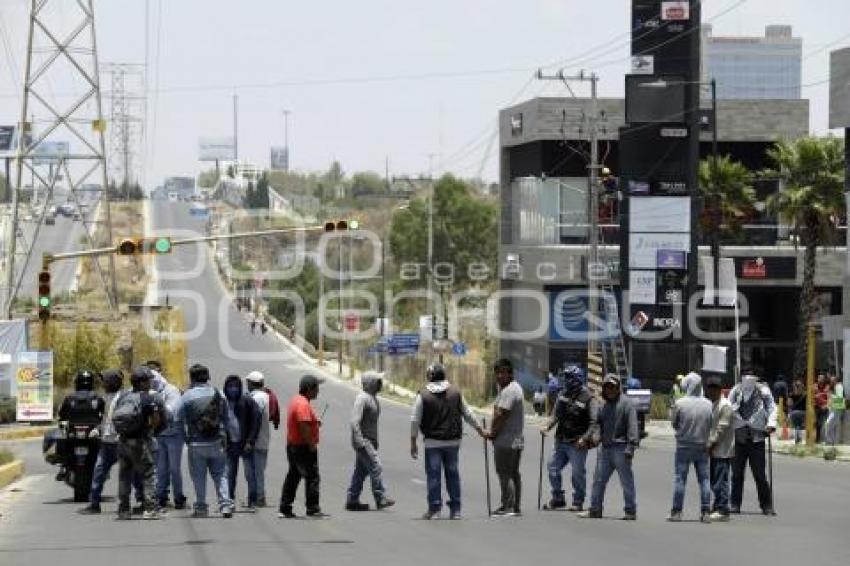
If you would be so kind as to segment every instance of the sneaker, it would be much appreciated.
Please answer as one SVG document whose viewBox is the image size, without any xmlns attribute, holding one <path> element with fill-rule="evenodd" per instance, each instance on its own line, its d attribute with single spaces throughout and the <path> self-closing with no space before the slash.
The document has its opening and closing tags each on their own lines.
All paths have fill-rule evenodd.
<svg viewBox="0 0 850 566">
<path fill-rule="evenodd" d="M 710 514 L 710 520 L 713 522 L 729 522 L 730 518 L 728 514 L 726 514 L 716 511 Z"/>
<path fill-rule="evenodd" d="M 703 523 L 709 524 L 712 522 L 711 518 L 711 514 L 707 512 L 702 512 L 700 518 L 700 522 Z"/>
<path fill-rule="evenodd" d="M 666 519 L 669 522 L 681 522 L 682 520 L 682 515 L 681 511 L 671 511 L 671 512 Z"/>
<path fill-rule="evenodd" d="M 562 500 L 551 499 L 549 502 L 543 505 L 543 510 L 547 511 L 554 510 L 562 509 L 566 507 L 566 501 Z"/>
<path fill-rule="evenodd" d="M 636 521 L 637 517 L 636 512 L 626 512 L 621 519 L 621 520 L 626 521 Z"/>
<path fill-rule="evenodd" d="M 208 518 L 209 514 L 207 509 L 194 509 L 191 515 L 192 518 Z"/>
<path fill-rule="evenodd" d="M 296 518 L 296 515 L 292 512 L 291 508 L 290 510 L 280 510 L 277 516 L 280 519 L 292 519 Z"/>
<path fill-rule="evenodd" d="M 174 508 L 174 509 L 178 510 L 182 510 L 185 509 L 186 505 L 186 499 L 184 496 L 183 498 L 177 499 L 175 497 Z"/>
<path fill-rule="evenodd" d="M 223 518 L 227 518 L 228 519 L 233 517 L 233 509 L 231 508 L 227 508 L 223 510 L 222 510 L 221 514 Z"/>
<path fill-rule="evenodd" d="M 588 509 L 588 510 L 581 512 L 577 515 L 579 518 L 586 519 L 602 519 L 602 511 L 600 510 Z"/>
<path fill-rule="evenodd" d="M 156 520 L 160 519 L 160 515 L 156 510 L 153 510 L 149 511 L 144 511 L 142 517 L 145 520 Z"/>
<path fill-rule="evenodd" d="M 568 508 L 567 509 L 568 512 L 578 513 L 583 511 L 583 505 L 581 504 L 574 503 Z"/>
<path fill-rule="evenodd" d="M 125 508 L 126 509 L 119 509 L 117 517 L 117 520 L 131 520 L 132 516 L 131 512 L 130 510 Z"/>
<path fill-rule="evenodd" d="M 492 516 L 499 517 L 503 517 L 508 516 L 510 512 L 506 509 L 503 507 L 499 507 L 494 511 L 492 512 Z"/>
<path fill-rule="evenodd" d="M 347 511 L 356 512 L 362 512 L 369 511 L 370 508 L 368 504 L 362 503 L 358 501 L 352 501 L 346 503 L 345 508 Z"/>
<path fill-rule="evenodd" d="M 520 509 L 515 509 L 515 510 L 508 512 L 507 515 L 509 517 L 521 517 L 522 513 Z"/>
<path fill-rule="evenodd" d="M 263 508 L 267 507 L 266 499 L 263 497 L 259 498 L 258 497 L 255 507 L 259 508 Z"/>
<path fill-rule="evenodd" d="M 131 508 L 132 515 L 141 515 L 143 514 L 145 509 L 143 504 L 140 504 Z"/>
<path fill-rule="evenodd" d="M 762 509 L 762 514 L 766 516 L 775 516 L 777 515 L 775 511 L 772 507 L 766 507 Z"/>
<path fill-rule="evenodd" d="M 424 513 L 421 517 L 422 520 L 430 520 L 441 517 L 440 516 L 440 511 L 438 510 L 429 510 Z"/>
<path fill-rule="evenodd" d="M 255 504 L 250 503 L 242 507 L 243 512 L 248 513 L 256 513 L 257 510 Z"/>
<path fill-rule="evenodd" d="M 395 505 L 395 500 L 387 498 L 385 498 L 375 504 L 378 510 L 382 510 L 391 507 Z"/>
<path fill-rule="evenodd" d="M 462 515 L 460 511 L 459 510 L 457 511 L 451 511 L 450 514 L 450 520 L 462 520 Z"/>
<path fill-rule="evenodd" d="M 83 508 L 77 510 L 77 513 L 83 515 L 92 515 L 101 513 L 101 509 L 99 504 L 91 504 Z"/>
<path fill-rule="evenodd" d="M 307 510 L 306 515 L 308 518 L 315 519 L 325 519 L 330 518 L 330 515 L 323 512 L 319 509 L 312 510 Z"/>
</svg>

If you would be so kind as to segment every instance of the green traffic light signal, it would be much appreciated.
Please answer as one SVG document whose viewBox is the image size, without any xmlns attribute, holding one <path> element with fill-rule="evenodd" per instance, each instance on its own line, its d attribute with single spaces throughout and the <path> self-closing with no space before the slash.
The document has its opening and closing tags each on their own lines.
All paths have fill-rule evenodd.
<svg viewBox="0 0 850 566">
<path fill-rule="evenodd" d="M 45 308 L 45 309 L 50 307 L 51 301 L 50 297 L 46 296 L 41 296 L 39 299 L 39 305 L 41 308 Z"/>
<path fill-rule="evenodd" d="M 157 238 L 154 245 L 156 252 L 162 254 L 166 253 L 170 253 L 172 248 L 172 243 L 170 239 L 165 237 L 161 238 Z"/>
<path fill-rule="evenodd" d="M 348 224 L 350 230 L 358 230 L 359 228 L 359 221 L 357 220 L 350 220 Z"/>
</svg>

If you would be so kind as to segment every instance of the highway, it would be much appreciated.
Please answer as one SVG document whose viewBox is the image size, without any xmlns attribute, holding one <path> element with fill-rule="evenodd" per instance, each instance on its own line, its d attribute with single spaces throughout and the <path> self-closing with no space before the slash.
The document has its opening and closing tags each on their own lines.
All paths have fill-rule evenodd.
<svg viewBox="0 0 850 566">
<path fill-rule="evenodd" d="M 199 566 L 243 564 L 328 565 L 429 565 L 525 564 L 698 565 L 738 564 L 757 566 L 846 563 L 848 471 L 846 465 L 776 457 L 775 472 L 777 518 L 766 518 L 757 513 L 753 483 L 746 484 L 745 513 L 727 524 L 700 525 L 692 474 L 685 510 L 686 523 L 672 525 L 665 522 L 672 493 L 672 444 L 650 438 L 635 457 L 639 521 L 620 522 L 622 500 L 616 476 L 610 483 L 604 520 L 583 521 L 565 512 L 537 512 L 536 499 L 540 436 L 534 429 L 526 428 L 527 448 L 523 457 L 524 517 L 489 519 L 486 513 L 482 441 L 470 430 L 460 454 L 465 521 L 419 521 L 426 507 L 423 462 L 413 462 L 408 454 L 409 407 L 389 401 L 383 401 L 381 450 L 389 493 L 399 502 L 391 510 L 356 514 L 343 511 L 345 492 L 353 463 L 348 430 L 349 411 L 355 393 L 350 385 L 329 379 L 316 402 L 319 409 L 328 404 L 321 440 L 322 508 L 333 516 L 325 521 L 276 519 L 276 505 L 286 468 L 281 431 L 274 432 L 267 473 L 268 508 L 253 514 L 237 513 L 233 519 L 189 519 L 187 511 L 171 511 L 166 519 L 156 522 L 115 522 L 115 500 L 104 503 L 104 515 L 79 517 L 66 485 L 53 481 L 54 470 L 40 461 L 40 443 L 20 443 L 15 448 L 25 457 L 30 475 L 15 492 L 0 493 L 0 563 L 4 566 L 72 566 L 182 564 Z M 252 336 L 246 320 L 228 303 L 203 247 L 185 247 L 159 260 L 160 290 L 186 309 L 187 329 L 199 328 L 190 345 L 190 361 L 208 364 L 218 386 L 230 372 L 243 375 L 258 368 L 284 401 L 295 392 L 298 378 L 312 366 L 272 337 Z M 154 202 L 152 206 L 154 229 L 201 228 L 183 203 Z M 115 495 L 117 473 L 115 469 L 105 493 Z M 237 499 L 245 497 L 245 484 L 240 475 Z M 303 489 L 296 503 L 296 512 L 303 515 Z M 198 271 L 187 279 L 169 279 L 194 269 Z M 186 473 L 186 494 L 193 500 L 191 484 Z M 499 492 L 493 475 L 493 506 Z M 588 459 L 589 485 L 595 460 Z"/>
</svg>

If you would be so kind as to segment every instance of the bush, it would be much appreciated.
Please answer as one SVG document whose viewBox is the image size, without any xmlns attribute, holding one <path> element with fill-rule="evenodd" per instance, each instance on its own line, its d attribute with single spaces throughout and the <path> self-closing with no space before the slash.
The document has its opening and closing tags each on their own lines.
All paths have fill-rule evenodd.
<svg viewBox="0 0 850 566">
<path fill-rule="evenodd" d="M 15 398 L 9 397 L 2 397 L 0 400 L 0 424 L 5 424 L 14 422 L 16 417 L 16 402 Z"/>
<path fill-rule="evenodd" d="M 650 411 L 649 418 L 652 420 L 669 420 L 669 415 L 671 403 L 671 395 L 664 393 L 653 393 L 651 399 Z"/>
</svg>

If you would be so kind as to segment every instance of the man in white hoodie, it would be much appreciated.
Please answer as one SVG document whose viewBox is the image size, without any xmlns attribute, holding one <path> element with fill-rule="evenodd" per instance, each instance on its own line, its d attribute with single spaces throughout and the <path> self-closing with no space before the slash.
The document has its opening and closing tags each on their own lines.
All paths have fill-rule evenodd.
<svg viewBox="0 0 850 566">
<path fill-rule="evenodd" d="M 771 516 L 776 515 L 773 506 L 771 488 L 766 476 L 765 439 L 776 430 L 777 408 L 770 389 L 759 382 L 758 377 L 749 372 L 744 375 L 740 384 L 735 386 L 730 393 L 729 400 L 733 409 L 735 436 L 735 447 L 732 468 L 732 492 L 730 513 L 739 513 L 743 497 L 743 487 L 746 467 L 748 462 L 756 484 L 759 502 L 764 515 Z"/>
<path fill-rule="evenodd" d="M 676 441 L 673 502 L 668 521 L 675 522 L 681 521 L 688 473 L 691 465 L 695 468 L 700 491 L 701 512 L 700 521 L 706 523 L 710 523 L 710 511 L 711 495 L 709 479 L 709 458 L 707 450 L 709 443 L 712 419 L 712 403 L 702 395 L 702 376 L 692 371 L 680 383 L 686 395 L 675 401 L 671 416 L 672 425 L 676 433 Z"/>
</svg>

